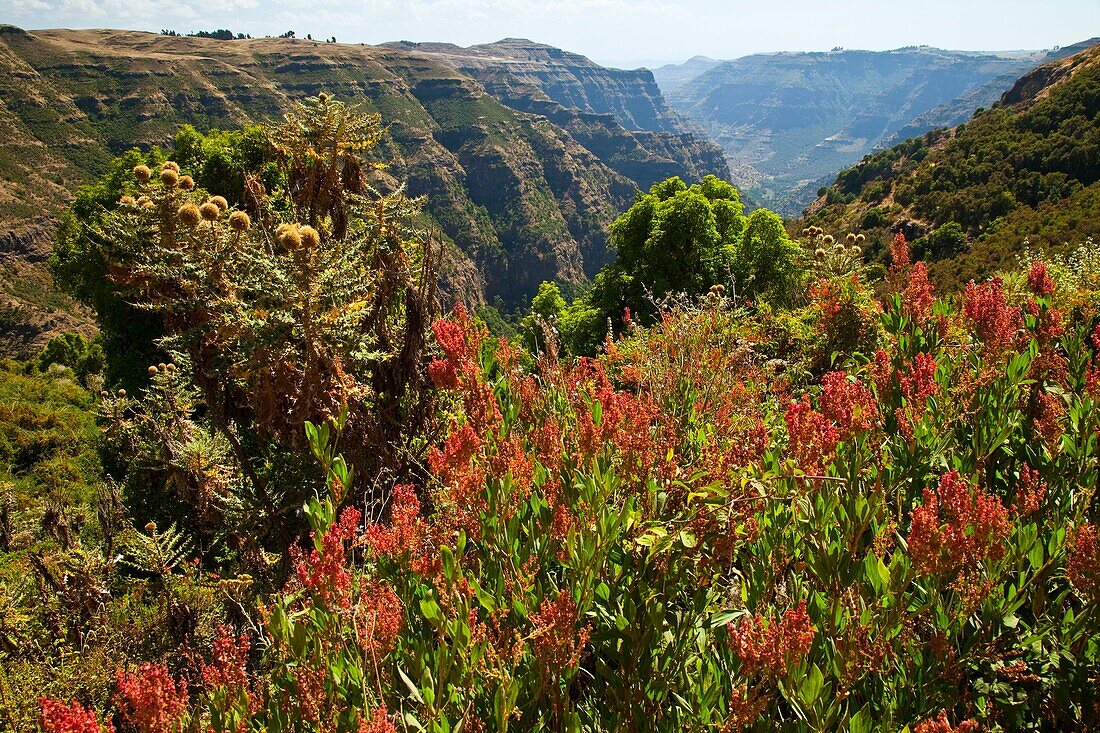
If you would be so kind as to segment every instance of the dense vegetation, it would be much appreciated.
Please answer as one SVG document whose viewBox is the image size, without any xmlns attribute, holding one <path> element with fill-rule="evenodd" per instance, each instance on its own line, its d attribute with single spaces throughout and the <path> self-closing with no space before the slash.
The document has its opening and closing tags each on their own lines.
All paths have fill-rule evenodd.
<svg viewBox="0 0 1100 733">
<path fill-rule="evenodd" d="M 103 341 L 57 340 L 38 362 L 0 371 L 7 471 L 0 591 L 0 714 L 13 730 L 52 733 L 239 731 L 859 731 L 1087 730 L 1100 716 L 1095 694 L 1100 677 L 1100 251 L 1086 245 L 1070 258 L 1037 259 L 939 300 L 902 235 L 893 239 L 886 278 L 877 283 L 855 234 L 840 241 L 814 227 L 794 241 L 768 211 L 744 217 L 736 190 L 721 180 L 666 181 L 644 194 L 612 226 L 619 257 L 572 306 L 547 283 L 514 341 L 495 338 L 461 304 L 437 317 L 435 243 L 419 228 L 418 201 L 368 189 L 365 176 L 381 138 L 377 120 L 322 96 L 296 107 L 281 124 L 210 140 L 192 135 L 186 166 L 155 152 L 118 161 L 103 181 L 82 193 L 58 244 L 55 268 L 105 325 Z M 567 353 L 564 320 L 604 320 L 590 358 Z M 226 169 L 210 162 L 243 147 L 254 151 Z"/>
<path fill-rule="evenodd" d="M 1100 239 L 1100 222 L 1095 215 L 1100 196 L 1100 49 L 1093 48 L 1036 70 L 1021 79 L 1002 104 L 977 112 L 972 120 L 953 129 L 935 131 L 866 157 L 858 166 L 841 172 L 824 195 L 824 207 L 809 217 L 810 223 L 829 228 L 863 229 L 871 244 L 870 253 L 883 260 L 892 231 L 904 231 L 914 242 L 914 251 L 928 261 L 935 281 L 947 289 L 958 290 L 970 279 L 985 277 L 1011 266 L 1024 241 L 1036 249 L 1064 252 L 1090 237 Z"/>
</svg>

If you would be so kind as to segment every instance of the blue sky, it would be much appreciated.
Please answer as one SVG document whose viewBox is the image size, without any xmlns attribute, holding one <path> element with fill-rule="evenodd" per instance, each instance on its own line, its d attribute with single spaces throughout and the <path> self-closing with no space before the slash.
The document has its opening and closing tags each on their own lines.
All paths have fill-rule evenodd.
<svg viewBox="0 0 1100 733">
<path fill-rule="evenodd" d="M 489 0 L 0 0 L 0 21 L 28 28 L 124 28 L 156 31 L 167 27 L 181 32 L 225 28 L 258 36 L 275 35 L 289 29 L 321 39 L 335 34 L 340 42 L 378 43 L 389 40 L 441 40 L 466 45 L 509 37 L 525 37 L 582 53 L 598 61 L 627 67 L 683 60 L 697 54 L 726 59 L 761 51 L 827 50 L 836 46 L 879 50 L 919 44 L 966 50 L 1038 49 L 1073 43 L 1100 34 L 1100 0 L 933 0 L 832 2 L 819 0 Z"/>
</svg>

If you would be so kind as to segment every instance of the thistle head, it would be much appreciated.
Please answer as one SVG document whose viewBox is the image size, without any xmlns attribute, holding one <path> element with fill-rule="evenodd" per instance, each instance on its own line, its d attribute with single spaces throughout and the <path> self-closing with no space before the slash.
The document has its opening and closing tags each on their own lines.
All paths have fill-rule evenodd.
<svg viewBox="0 0 1100 733">
<path fill-rule="evenodd" d="M 159 372 L 158 367 L 154 365 L 150 365 L 147 370 L 149 376 L 156 376 Z"/>
<path fill-rule="evenodd" d="M 857 245 L 853 245 L 850 250 L 853 256 L 860 256 L 862 253 L 862 248 Z"/>
<path fill-rule="evenodd" d="M 241 232 L 247 231 L 251 225 L 250 218 L 246 212 L 240 211 L 234 211 L 229 218 L 229 225 L 234 231 Z"/>
<path fill-rule="evenodd" d="M 852 245 L 856 243 L 856 235 L 853 233 L 847 233 L 846 240 L 849 245 Z"/>
<path fill-rule="evenodd" d="M 814 255 L 817 260 L 823 260 L 826 255 L 826 250 L 820 247 L 815 250 Z"/>
<path fill-rule="evenodd" d="M 144 182 L 150 180 L 152 173 L 151 169 L 147 166 L 143 164 L 139 164 L 133 168 L 133 172 L 137 180 Z"/>
<path fill-rule="evenodd" d="M 216 205 L 221 212 L 227 211 L 228 207 L 228 203 L 226 199 L 219 195 L 211 197 L 210 202 Z"/>
<path fill-rule="evenodd" d="M 188 202 L 179 208 L 177 214 L 182 223 L 188 226 L 194 226 L 198 224 L 202 217 L 200 210 L 195 204 Z"/>
<path fill-rule="evenodd" d="M 168 188 L 174 188 L 177 184 L 179 180 L 179 176 L 178 172 L 170 168 L 163 168 L 160 174 L 160 179 L 163 185 Z"/>
<path fill-rule="evenodd" d="M 302 246 L 308 249 L 317 248 L 320 244 L 320 234 L 316 229 L 307 225 L 299 228 L 298 232 L 301 239 Z"/>
<path fill-rule="evenodd" d="M 182 190 L 188 191 L 193 190 L 195 185 L 194 181 L 192 177 L 188 175 L 181 175 L 178 184 Z"/>
<path fill-rule="evenodd" d="M 211 201 L 209 201 L 202 204 L 199 210 L 202 219 L 212 222 L 217 220 L 220 216 L 221 210 L 216 204 Z"/>
<path fill-rule="evenodd" d="M 178 174 L 180 173 L 180 169 L 179 165 L 175 162 L 170 160 L 164 162 L 161 168 L 162 172 L 165 170 L 172 170 Z"/>
<path fill-rule="evenodd" d="M 302 238 L 297 224 L 285 223 L 279 226 L 276 232 L 276 239 L 280 246 L 285 250 L 293 251 L 299 249 L 302 245 Z"/>
</svg>

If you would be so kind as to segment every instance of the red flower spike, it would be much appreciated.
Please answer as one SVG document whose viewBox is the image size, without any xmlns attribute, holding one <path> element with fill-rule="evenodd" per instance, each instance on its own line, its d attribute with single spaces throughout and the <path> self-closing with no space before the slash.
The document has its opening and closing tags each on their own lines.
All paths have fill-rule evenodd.
<svg viewBox="0 0 1100 733">
<path fill-rule="evenodd" d="M 39 723 L 42 733 L 103 733 L 94 711 L 87 710 L 76 701 L 66 704 L 60 701 L 42 697 L 39 701 L 40 710 Z M 114 731 L 113 725 L 108 723 L 106 730 L 110 733 Z"/>
<path fill-rule="evenodd" d="M 743 618 L 740 624 L 736 626 L 731 622 L 726 625 L 729 633 L 728 645 L 740 659 L 745 676 L 761 673 L 776 677 L 783 677 L 801 662 L 811 647 L 815 633 L 807 613 L 806 603 L 803 599 L 796 608 L 786 612 L 780 621 L 770 621 L 759 614 Z"/>
<path fill-rule="evenodd" d="M 979 724 L 973 720 L 968 720 L 961 723 L 957 726 L 953 726 L 949 723 L 945 711 L 941 711 L 937 717 L 928 719 L 918 724 L 914 729 L 914 733 L 976 733 L 979 729 Z"/>
<path fill-rule="evenodd" d="M 188 698 L 187 685 L 184 680 L 174 681 L 165 665 L 149 662 L 142 664 L 134 674 L 121 670 L 117 670 L 118 703 L 125 720 L 143 733 L 173 733 L 181 728 L 181 720 L 187 711 Z"/>
</svg>

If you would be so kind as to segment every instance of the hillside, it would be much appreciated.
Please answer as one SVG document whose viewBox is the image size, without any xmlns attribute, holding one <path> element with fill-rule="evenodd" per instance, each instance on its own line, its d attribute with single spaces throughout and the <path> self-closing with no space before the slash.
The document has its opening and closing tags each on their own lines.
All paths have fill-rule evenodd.
<svg viewBox="0 0 1100 733">
<path fill-rule="evenodd" d="M 42 279 L 42 262 L 55 218 L 78 185 L 100 175 L 111 157 L 133 146 L 165 145 L 184 123 L 204 130 L 278 118 L 291 101 L 323 91 L 380 113 L 389 131 L 382 157 L 392 164 L 377 184 L 387 188 L 405 182 L 411 195 L 428 195 L 428 212 L 452 246 L 447 290 L 475 305 L 498 297 L 510 305 L 525 301 L 545 278 L 580 283 L 607 261 L 606 230 L 613 216 L 632 200 L 635 189 L 672 174 L 694 177 L 707 166 L 705 147 L 690 150 L 653 120 L 654 131 L 628 132 L 609 115 L 556 109 L 557 121 L 503 104 L 476 80 L 428 54 L 393 48 L 281 39 L 225 41 L 110 30 L 26 32 L 8 25 L 0 29 L 0 237 L 5 244 L 6 336 L 22 328 L 17 344 L 38 346 L 56 323 L 75 328 L 88 318 L 58 298 Z M 653 110 L 661 109 L 660 94 L 650 80 Z M 31 276 L 42 284 L 27 291 L 19 286 Z"/>
<path fill-rule="evenodd" d="M 720 63 L 680 86 L 665 90 L 673 106 L 702 126 L 725 152 L 733 174 L 733 182 L 759 203 L 788 215 L 796 214 L 813 199 L 816 188 L 832 179 L 836 170 L 852 164 L 926 112 L 964 96 L 1001 77 L 992 94 L 999 95 L 1007 84 L 1038 62 L 1038 55 L 1006 56 L 947 51 L 926 47 L 913 47 L 883 52 L 840 50 L 830 52 L 758 54 Z M 951 111 L 947 118 L 937 118 L 936 124 L 957 124 L 976 108 L 997 99 L 988 92 L 964 100 L 965 109 Z"/>
<path fill-rule="evenodd" d="M 891 231 L 903 231 L 914 242 L 917 255 L 931 262 L 931 272 L 943 287 L 954 288 L 1012 265 L 1026 242 L 1034 249 L 1062 251 L 1091 237 L 1100 240 L 1100 124 L 1100 47 L 1093 47 L 1065 59 L 1042 65 L 1020 78 L 999 104 L 951 130 L 936 131 L 865 158 L 859 165 L 841 172 L 826 194 L 809 209 L 807 221 L 835 231 L 864 230 L 871 245 L 871 256 L 880 256 Z"/>
</svg>

